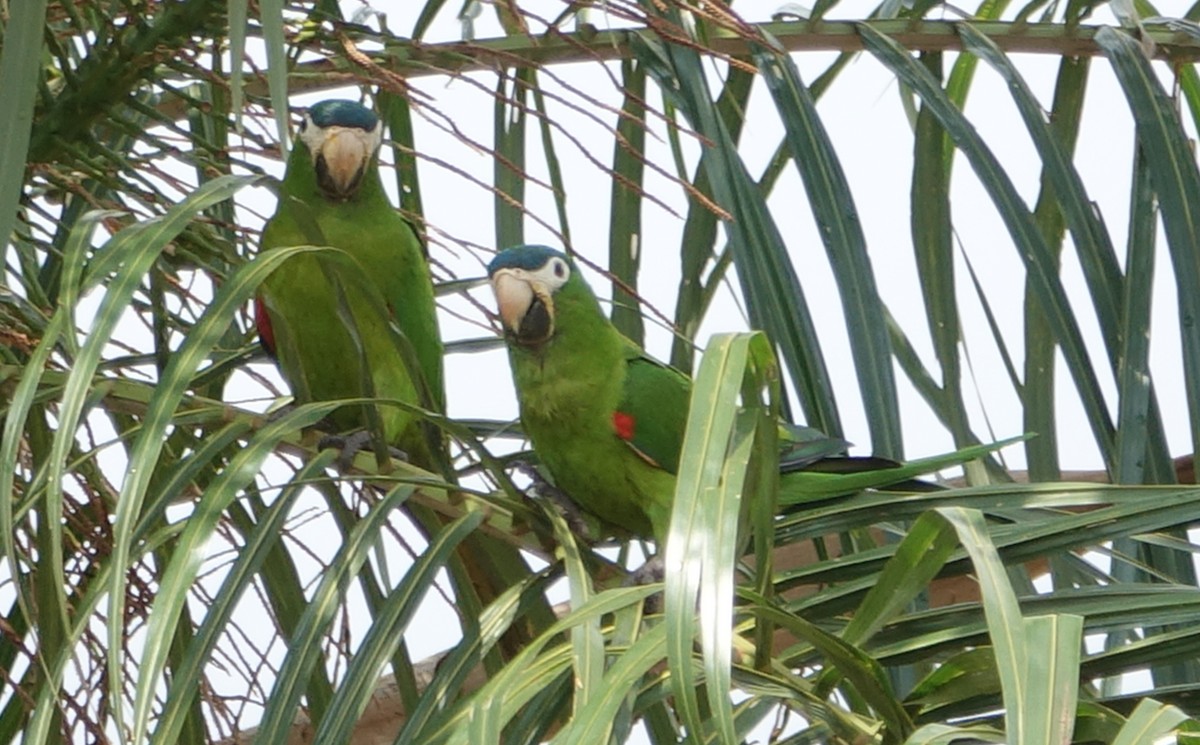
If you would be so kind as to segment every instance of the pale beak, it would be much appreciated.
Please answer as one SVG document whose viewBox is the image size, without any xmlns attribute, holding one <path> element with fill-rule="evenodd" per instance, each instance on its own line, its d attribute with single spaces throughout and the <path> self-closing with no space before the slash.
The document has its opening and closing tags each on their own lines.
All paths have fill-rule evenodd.
<svg viewBox="0 0 1200 745">
<path fill-rule="evenodd" d="M 365 172 L 369 161 L 373 154 L 369 150 L 368 143 L 361 130 L 332 127 L 316 155 L 316 166 L 319 184 L 323 190 L 335 197 L 346 197 L 356 190 Z"/>
<path fill-rule="evenodd" d="M 518 331 L 525 315 L 534 300 L 535 294 L 530 282 L 515 275 L 509 269 L 501 269 L 491 279 L 492 288 L 495 295 L 500 316 L 506 328 L 514 333 Z"/>
<path fill-rule="evenodd" d="M 540 283 L 521 276 L 510 269 L 501 269 L 492 276 L 491 281 L 501 319 L 509 335 L 522 345 L 535 346 L 547 341 L 554 334 L 554 319 L 553 302 L 550 295 Z"/>
</svg>

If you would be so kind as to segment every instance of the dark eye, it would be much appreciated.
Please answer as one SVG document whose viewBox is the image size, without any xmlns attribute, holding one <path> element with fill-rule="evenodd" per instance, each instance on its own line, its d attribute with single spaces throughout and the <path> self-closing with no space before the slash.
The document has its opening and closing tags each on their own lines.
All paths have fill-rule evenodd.
<svg viewBox="0 0 1200 745">
<path fill-rule="evenodd" d="M 554 273 L 556 277 L 560 278 L 564 278 L 566 273 L 566 269 L 565 265 L 561 262 L 555 262 L 554 267 Z"/>
<path fill-rule="evenodd" d="M 301 122 L 298 129 L 298 132 L 302 133 L 306 130 L 309 122 L 307 115 Z"/>
</svg>

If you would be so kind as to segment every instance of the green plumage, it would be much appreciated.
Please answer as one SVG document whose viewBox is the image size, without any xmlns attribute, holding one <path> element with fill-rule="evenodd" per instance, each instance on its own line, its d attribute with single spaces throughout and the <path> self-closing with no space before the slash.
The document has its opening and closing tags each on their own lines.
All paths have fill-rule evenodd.
<svg viewBox="0 0 1200 745">
<path fill-rule="evenodd" d="M 553 339 L 539 348 L 510 344 L 510 359 L 520 407 L 522 426 L 542 462 L 562 489 L 584 509 L 606 522 L 640 536 L 665 536 L 691 383 L 677 371 L 651 362 L 607 321 L 590 289 L 578 273 L 572 272 L 570 280 L 554 295 L 557 331 Z M 631 441 L 621 439 L 614 431 L 613 413 L 631 404 L 647 420 Z M 663 398 L 656 417 L 650 416 L 657 396 Z"/>
<path fill-rule="evenodd" d="M 329 246 L 343 251 L 362 271 L 347 271 L 316 252 L 298 254 L 284 262 L 261 286 L 258 309 L 260 333 L 300 403 L 372 396 L 443 409 L 443 349 L 438 329 L 434 292 L 425 252 L 411 226 L 394 210 L 383 189 L 376 155 L 381 141 L 381 123 L 372 111 L 350 101 L 324 101 L 310 108 L 290 155 L 277 209 L 263 230 L 262 250 L 301 245 Z M 456 600 L 466 618 L 475 619 L 483 607 L 525 576 L 524 563 L 517 549 L 479 532 L 464 539 L 449 566 Z M 410 464 L 440 474 L 444 473 L 440 443 L 414 414 L 392 405 L 376 406 L 387 443 L 404 451 Z M 340 432 L 361 431 L 368 427 L 365 406 L 342 406 L 330 418 Z M 430 537 L 450 520 L 414 503 L 404 509 Z M 523 646 L 523 627 L 517 623 L 501 640 L 500 648 L 510 655 Z M 364 360 L 373 392 L 364 383 Z M 349 328 L 356 328 L 361 351 Z"/>
<path fill-rule="evenodd" d="M 506 329 L 506 339 L 523 429 L 557 486 L 582 508 L 609 524 L 636 535 L 662 541 L 667 533 L 691 391 L 691 380 L 685 374 L 649 358 L 639 347 L 618 332 L 604 314 L 596 297 L 565 254 L 542 246 L 526 246 L 500 251 L 488 269 Z M 787 441 L 781 455 L 785 501 L 800 502 L 806 490 L 826 495 L 830 483 L 847 472 L 889 469 L 896 464 L 876 458 L 829 458 L 841 453 L 847 444 L 809 428 L 783 427 L 781 433 Z M 908 475 L 878 478 L 879 483 L 895 482 Z"/>
<path fill-rule="evenodd" d="M 635 423 L 631 438 L 625 441 L 640 455 L 672 474 L 677 473 L 680 456 L 680 449 L 685 429 L 692 382 L 679 371 L 649 357 L 631 341 L 622 337 L 625 344 L 626 375 L 618 411 L 632 417 Z"/>
<path fill-rule="evenodd" d="M 370 151 L 348 193 L 334 195 L 321 183 L 321 174 L 329 169 L 301 135 L 294 142 L 276 211 L 263 230 L 262 249 L 302 245 L 322 245 L 341 249 L 355 260 L 383 298 L 395 324 L 406 337 L 414 353 L 406 356 L 389 332 L 388 322 L 352 283 L 343 281 L 344 300 L 317 254 L 301 254 L 285 262 L 262 285 L 260 298 L 268 317 L 278 364 L 299 403 L 365 396 L 361 359 L 368 361 L 375 397 L 420 403 L 416 379 L 404 361 L 415 357 L 434 404 L 441 408 L 443 394 L 442 347 L 438 330 L 432 283 L 424 251 L 412 227 L 396 212 L 383 189 L 375 150 Z M 393 406 L 377 407 L 387 442 L 407 452 L 412 463 L 431 470 L 435 461 L 412 414 Z M 379 127 L 374 115 L 356 103 L 327 101 L 312 108 L 306 127 L 332 128 L 340 121 L 357 136 L 367 124 Z M 362 406 L 346 406 L 330 417 L 339 431 L 362 430 L 367 424 Z M 342 315 L 348 307 L 364 348 L 360 353 Z"/>
</svg>

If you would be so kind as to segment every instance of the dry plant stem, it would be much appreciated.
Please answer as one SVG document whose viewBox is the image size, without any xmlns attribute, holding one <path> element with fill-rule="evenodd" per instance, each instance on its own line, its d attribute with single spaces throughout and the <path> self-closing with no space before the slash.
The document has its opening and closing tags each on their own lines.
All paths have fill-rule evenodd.
<svg viewBox="0 0 1200 745">
<path fill-rule="evenodd" d="M 648 28 L 609 31 L 582 31 L 568 34 L 555 30 L 541 36 L 430 44 L 384 37 L 375 40 L 387 42 L 387 52 L 362 53 L 375 65 L 397 73 L 408 79 L 489 70 L 505 66 L 537 67 L 566 62 L 619 60 L 632 56 L 628 39 Z M 1095 57 L 1103 55 L 1093 38 L 1100 26 L 1081 25 L 1064 32 L 1062 24 L 982 21 L 970 24 L 1007 53 L 1045 54 L 1060 57 Z M 782 50 L 852 52 L 864 49 L 858 34 L 859 21 L 822 21 L 811 24 L 805 21 L 768 23 L 755 27 L 774 38 Z M 865 23 L 909 49 L 927 51 L 961 51 L 963 46 L 957 30 L 963 22 L 888 20 Z M 292 94 L 325 90 L 345 85 L 354 74 L 349 61 L 328 59 L 297 64 L 288 81 Z M 1152 23 L 1144 27 L 1144 38 L 1154 59 L 1172 62 L 1193 62 L 1200 59 L 1200 39 Z M 707 39 L 707 52 L 729 58 L 746 54 L 749 46 L 745 37 L 726 31 Z M 249 98 L 268 96 L 266 78 L 249 78 L 244 85 Z M 173 101 L 157 108 L 162 114 L 181 119 L 189 112 L 185 101 Z"/>
</svg>

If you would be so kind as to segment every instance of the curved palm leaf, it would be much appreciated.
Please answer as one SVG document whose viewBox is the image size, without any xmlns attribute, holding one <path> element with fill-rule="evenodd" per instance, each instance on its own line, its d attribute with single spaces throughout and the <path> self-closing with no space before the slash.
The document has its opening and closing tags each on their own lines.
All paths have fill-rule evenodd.
<svg viewBox="0 0 1200 745">
<path fill-rule="evenodd" d="M 1190 456 L 1173 463 L 1167 440 L 1198 437 L 1195 218 L 1200 178 L 1169 76 L 1196 118 L 1200 40 L 1192 22 L 1122 14 L 1122 28 L 1099 27 L 1100 5 L 984 2 L 966 23 L 932 18 L 933 3 L 816 4 L 812 20 L 743 18 L 721 3 L 619 1 L 542 16 L 539 3 L 428 3 L 383 16 L 328 0 L 205 0 L 132 6 L 54 1 L 13 3 L 0 44 L 0 233 L 6 237 L 0 296 L 0 634 L 0 741 L 110 740 L 198 743 L 253 736 L 279 743 L 305 730 L 320 740 L 416 743 L 650 741 L 935 743 L 959 740 L 1140 743 L 1195 728 L 1197 685 L 1180 662 L 1200 648 L 1192 538 L 1200 488 L 1140 485 L 1190 480 Z M 279 173 L 291 103 L 352 84 L 375 94 L 391 133 L 399 201 L 429 240 L 454 365 L 464 353 L 494 354 L 490 322 L 472 288 L 492 241 L 558 240 L 610 278 L 617 325 L 683 368 L 701 356 L 664 586 L 622 587 L 631 551 L 587 544 L 551 506 L 524 500 L 507 469 L 521 431 L 508 408 L 470 412 L 473 383 L 450 388 L 451 417 L 412 408 L 452 437 L 460 488 L 402 463 L 382 474 L 365 454 L 350 474 L 331 476 L 304 429 L 341 401 L 264 414 L 284 397 L 255 341 L 244 303 L 280 255 L 256 256 L 256 234 L 270 203 L 256 174 Z M 996 458 L 931 492 L 880 492 L 878 475 L 811 474 L 811 492 L 779 494 L 774 423 L 792 395 L 807 422 L 837 436 L 868 437 L 876 454 L 916 454 L 905 476 L 945 470 L 992 454 L 989 416 L 1018 401 L 1022 420 L 1053 435 L 1029 444 L 1030 472 L 1049 483 L 1012 483 Z M 874 226 L 892 205 L 864 184 L 838 129 L 846 99 L 859 120 L 875 118 L 884 105 L 858 94 L 834 100 L 863 69 L 903 86 L 898 110 L 915 116 L 911 153 L 876 167 L 905 169 L 907 227 L 880 246 Z M 1124 213 L 1107 215 L 1077 134 L 1109 117 L 1083 105 L 1098 70 L 1112 68 L 1133 122 L 1126 257 L 1115 255 Z M 478 530 L 523 550 L 501 572 L 513 585 L 478 613 L 451 555 Z M 957 152 L 973 166 L 1003 226 L 987 250 L 1018 251 L 1026 276 L 1002 276 L 969 233 L 976 205 L 951 167 Z M 988 121 L 977 61 L 1001 75 L 1017 107 L 1007 126 L 1034 144 L 1028 165 L 1007 161 Z M 1079 437 L 1066 412 L 1080 400 L 1106 484 L 1058 480 L 1060 448 Z M 1025 335 L 1012 335 L 996 290 L 1029 301 Z M 1027 65 L 1024 51 L 1059 63 L 1052 103 L 1038 98 L 1047 68 Z M 911 233 L 915 274 L 878 269 Z M 1175 314 L 1154 303 L 1156 268 L 1180 300 Z M 707 337 L 735 325 L 739 303 L 758 334 Z M 422 531 L 408 506 L 446 516 L 442 529 Z M 972 383 L 994 349 L 1002 383 Z M 1179 341 L 1149 335 L 1164 316 L 1180 325 Z M 648 617 L 644 599 L 663 590 L 666 614 Z M 1159 216 L 1171 265 L 1155 264 Z M 923 297 L 918 321 L 892 298 Z M 1060 356 L 1070 381 L 1038 373 Z M 502 362 L 483 379 L 502 398 Z M 928 431 L 914 389 L 942 428 Z M 499 35 L 479 41 L 452 38 L 458 30 Z M 950 439 L 962 450 L 928 460 Z M 977 302 L 990 319 L 973 326 Z"/>
</svg>

